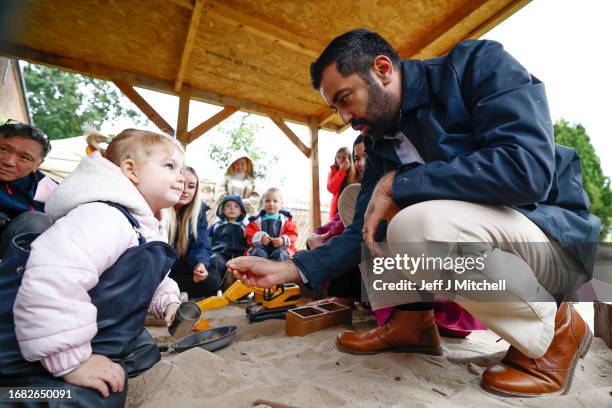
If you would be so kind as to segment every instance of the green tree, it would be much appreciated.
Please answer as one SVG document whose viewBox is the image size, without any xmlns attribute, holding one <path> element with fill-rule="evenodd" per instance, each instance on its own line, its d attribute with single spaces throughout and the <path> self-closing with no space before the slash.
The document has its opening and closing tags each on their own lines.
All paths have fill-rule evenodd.
<svg viewBox="0 0 612 408">
<path fill-rule="evenodd" d="M 220 125 L 219 132 L 223 138 L 222 142 L 218 143 L 213 143 L 210 147 L 211 157 L 217 164 L 219 168 L 225 170 L 230 165 L 229 161 L 233 153 L 240 150 L 245 151 L 253 161 L 255 177 L 265 179 L 269 169 L 274 168 L 278 161 L 278 155 L 269 155 L 269 152 L 258 146 L 255 139 L 256 133 L 262 128 L 254 122 L 249 114 L 242 114 L 235 119 L 230 120 L 226 126 Z"/>
<path fill-rule="evenodd" d="M 581 159 L 583 184 L 591 203 L 590 211 L 601 219 L 602 223 L 602 227 L 600 237 L 603 241 L 608 234 L 612 220 L 612 190 L 610 186 L 610 178 L 605 176 L 601 168 L 600 160 L 593 147 L 584 127 L 580 124 L 571 125 L 566 120 L 559 120 L 554 126 L 555 142 L 562 145 L 573 147 L 578 153 Z"/>
<path fill-rule="evenodd" d="M 26 84 L 27 96 L 34 125 L 40 128 L 52 139 L 59 139 L 71 137 L 84 133 L 86 126 L 91 126 L 98 129 L 105 120 L 111 120 L 121 118 L 131 118 L 137 125 L 145 122 L 144 117 L 138 112 L 130 108 L 126 101 L 115 87 L 109 82 L 44 66 L 32 64 L 27 64 L 23 67 L 24 79 Z"/>
</svg>

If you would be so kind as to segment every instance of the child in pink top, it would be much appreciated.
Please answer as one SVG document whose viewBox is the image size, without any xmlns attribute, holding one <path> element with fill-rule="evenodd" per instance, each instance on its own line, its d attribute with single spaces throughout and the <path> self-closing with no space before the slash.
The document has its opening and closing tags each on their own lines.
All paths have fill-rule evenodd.
<svg viewBox="0 0 612 408">
<path fill-rule="evenodd" d="M 83 159 L 75 171 L 60 184 L 46 203 L 45 212 L 56 222 L 30 244 L 32 237 L 17 239 L 0 265 L 0 314 L 3 322 L 14 320 L 14 332 L 6 324 L 0 327 L 0 386 L 26 386 L 65 387 L 69 384 L 78 387 L 80 401 L 90 401 L 93 406 L 121 406 L 125 400 L 127 376 L 134 376 L 156 363 L 160 357 L 151 337 L 144 328 L 144 319 L 148 308 L 157 318 L 163 318 L 168 325 L 173 321 L 179 302 L 177 284 L 166 276 L 176 257 L 173 249 L 167 245 L 158 216 L 162 209 L 174 205 L 182 194 L 184 179 L 182 174 L 184 151 L 179 143 L 167 135 L 127 128 L 112 140 L 105 151 L 99 147 L 103 135 L 91 134 L 87 142 L 100 150 Z M 22 265 L 12 268 L 27 256 L 30 251 L 24 273 Z"/>
</svg>

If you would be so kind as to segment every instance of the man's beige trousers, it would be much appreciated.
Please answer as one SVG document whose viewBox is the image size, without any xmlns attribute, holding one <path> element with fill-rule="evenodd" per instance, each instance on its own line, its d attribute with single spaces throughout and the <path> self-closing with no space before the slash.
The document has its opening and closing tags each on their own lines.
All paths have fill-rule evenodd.
<svg viewBox="0 0 612 408">
<path fill-rule="evenodd" d="M 403 209 L 392 219 L 387 232 L 387 241 L 392 252 L 401 253 L 412 250 L 415 257 L 422 255 L 421 250 L 429 243 L 465 242 L 488 243 L 492 249 L 487 255 L 486 266 L 483 272 L 490 282 L 508 278 L 502 274 L 512 273 L 512 281 L 521 282 L 520 288 L 510 285 L 504 293 L 498 296 L 505 301 L 488 300 L 480 302 L 453 296 L 453 298 L 489 328 L 529 357 L 536 358 L 543 355 L 552 341 L 557 305 L 549 292 L 562 292 L 565 286 L 571 283 L 572 277 L 560 271 L 575 271 L 579 268 L 573 259 L 564 253 L 556 243 L 523 214 L 509 207 L 479 204 L 461 201 L 435 200 L 416 204 Z M 351 224 L 360 185 L 354 184 L 346 187 L 339 198 L 339 211 L 342 222 L 346 225 Z M 449 294 L 441 289 L 433 293 L 444 296 Z M 410 278 L 418 281 L 422 278 L 417 275 Z M 420 246 L 408 243 L 425 244 Z"/>
<path fill-rule="evenodd" d="M 513 283 L 519 281 L 521 285 L 511 285 L 498 297 L 504 301 L 472 301 L 460 296 L 453 298 L 497 334 L 526 355 L 533 358 L 542 356 L 552 341 L 557 307 L 553 297 L 548 293 L 560 293 L 570 280 L 571 276 L 560 276 L 559 271 L 577 271 L 578 267 L 573 259 L 564 253 L 557 244 L 524 215 L 509 207 L 448 200 L 434 200 L 416 204 L 402 209 L 390 222 L 387 232 L 387 239 L 391 253 L 413 251 L 409 256 L 421 256 L 419 246 L 405 243 L 420 243 L 426 247 L 430 243 L 472 242 L 489 244 L 483 274 L 486 279 L 493 281 L 508 278 L 511 273 Z M 444 297 L 445 291 L 432 291 Z M 544 243 L 534 245 L 520 243 Z"/>
</svg>

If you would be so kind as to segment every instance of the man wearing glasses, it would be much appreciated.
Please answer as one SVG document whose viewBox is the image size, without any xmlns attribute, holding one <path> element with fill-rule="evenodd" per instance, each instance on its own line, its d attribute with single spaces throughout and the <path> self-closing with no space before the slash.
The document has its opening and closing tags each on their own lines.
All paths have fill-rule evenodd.
<svg viewBox="0 0 612 408">
<path fill-rule="evenodd" d="M 12 238 L 23 233 L 40 233 L 47 229 L 52 223 L 51 219 L 43 213 L 44 203 L 38 201 L 37 191 L 41 182 L 45 177 L 38 169 L 51 148 L 48 137 L 41 130 L 26 124 L 10 120 L 0 126 L 0 257 L 4 256 Z"/>
</svg>

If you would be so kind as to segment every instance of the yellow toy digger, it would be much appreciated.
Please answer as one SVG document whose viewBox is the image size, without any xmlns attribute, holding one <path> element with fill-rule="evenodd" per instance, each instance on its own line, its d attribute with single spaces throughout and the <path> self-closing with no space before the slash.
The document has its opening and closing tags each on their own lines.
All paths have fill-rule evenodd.
<svg viewBox="0 0 612 408">
<path fill-rule="evenodd" d="M 248 286 L 238 280 L 233 283 L 221 296 L 214 296 L 208 297 L 197 302 L 202 312 L 216 309 L 225 306 L 231 302 L 235 302 L 253 292 L 255 302 L 247 307 L 246 313 L 250 323 L 262 321 L 268 319 L 284 319 L 287 310 L 293 309 L 300 300 L 300 289 L 298 285 L 294 284 L 281 284 L 268 289 L 259 288 Z M 210 327 L 202 316 L 194 328 L 195 331 L 200 331 Z"/>
</svg>

